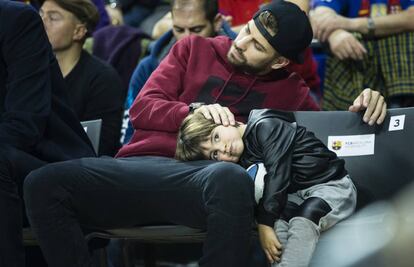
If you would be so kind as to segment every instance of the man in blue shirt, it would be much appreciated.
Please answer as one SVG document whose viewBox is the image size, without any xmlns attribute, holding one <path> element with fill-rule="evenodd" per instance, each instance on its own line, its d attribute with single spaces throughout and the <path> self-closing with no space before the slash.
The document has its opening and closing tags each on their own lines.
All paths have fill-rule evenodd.
<svg viewBox="0 0 414 267">
<path fill-rule="evenodd" d="M 348 0 L 317 0 L 312 19 L 315 37 L 323 42 L 327 42 L 332 53 L 327 60 L 324 89 L 324 109 L 342 109 L 353 101 L 357 88 L 368 87 L 376 88 L 385 96 L 389 107 L 414 106 L 414 19 L 414 0 L 379 0 L 375 1 L 363 0 L 354 1 Z"/>
</svg>

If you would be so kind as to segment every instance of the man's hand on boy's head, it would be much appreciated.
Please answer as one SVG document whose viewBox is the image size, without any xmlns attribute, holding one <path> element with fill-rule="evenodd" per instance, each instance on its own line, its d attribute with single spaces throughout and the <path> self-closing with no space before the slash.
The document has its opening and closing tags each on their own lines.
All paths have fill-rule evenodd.
<svg viewBox="0 0 414 267">
<path fill-rule="evenodd" d="M 201 113 L 208 119 L 212 119 L 217 124 L 226 126 L 231 125 L 235 125 L 235 118 L 232 112 L 226 107 L 224 107 L 219 104 L 211 104 L 209 105 L 203 105 L 195 110 L 194 109 L 194 113 Z"/>
<path fill-rule="evenodd" d="M 258 224 L 258 229 L 259 237 L 261 244 L 262 247 L 270 263 L 279 262 L 282 251 L 282 247 L 279 241 L 273 228 L 269 226 L 261 224 Z"/>
<path fill-rule="evenodd" d="M 377 91 L 368 88 L 363 90 L 359 96 L 354 100 L 353 105 L 349 106 L 349 111 L 353 112 L 357 112 L 365 110 L 363 118 L 364 122 L 368 123 L 370 125 L 375 124 L 373 123 L 382 124 L 385 118 L 387 111 L 387 105 L 385 101 L 383 96 Z"/>
</svg>

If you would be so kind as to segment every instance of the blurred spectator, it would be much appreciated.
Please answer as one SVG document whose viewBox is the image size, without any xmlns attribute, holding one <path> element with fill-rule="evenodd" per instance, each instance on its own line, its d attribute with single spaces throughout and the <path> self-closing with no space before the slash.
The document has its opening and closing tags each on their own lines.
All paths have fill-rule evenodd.
<svg viewBox="0 0 414 267">
<path fill-rule="evenodd" d="M 114 1 L 107 2 L 107 3 L 105 7 L 108 14 L 110 18 L 111 24 L 115 26 L 123 25 L 124 23 L 122 11 L 119 5 Z"/>
<path fill-rule="evenodd" d="M 89 140 L 72 110 L 67 97 L 67 90 L 57 63 L 54 57 L 40 18 L 35 10 L 28 5 L 12 1 L 0 1 L 0 175 L 0 265 L 6 267 L 25 267 L 25 261 L 24 250 L 22 240 L 22 229 L 24 218 L 22 203 L 22 184 L 28 173 L 48 163 L 83 157 L 90 157 L 95 155 Z"/>
<path fill-rule="evenodd" d="M 145 55 L 149 44 L 151 42 L 150 37 L 141 30 L 127 25 L 123 25 L 115 26 L 111 25 L 98 30 L 93 33 L 93 42 L 91 51 L 93 55 L 110 64 L 117 72 L 121 78 L 122 84 L 122 94 L 124 100 L 126 97 L 131 77 L 136 66 Z"/>
<path fill-rule="evenodd" d="M 265 1 L 261 0 L 251 0 L 247 1 L 243 0 L 219 0 L 219 9 L 222 14 L 226 16 L 232 16 L 232 26 L 236 26 L 247 23 L 253 16 L 257 11 L 262 3 L 266 2 L 270 2 L 269 0 Z"/>
<path fill-rule="evenodd" d="M 96 30 L 102 27 L 106 26 L 110 24 L 109 17 L 105 9 L 105 5 L 104 0 L 92 0 L 99 12 L 99 21 L 95 29 Z M 33 6 L 38 10 L 45 0 L 14 0 L 16 1 L 23 2 L 27 4 L 31 4 Z"/>
<path fill-rule="evenodd" d="M 223 22 L 222 17 L 218 12 L 218 5 L 217 0 L 171 0 L 172 22 L 172 29 L 162 35 L 160 39 L 154 42 L 150 45 L 151 49 L 150 54 L 140 61 L 133 74 L 130 81 L 127 98 L 125 105 L 126 115 L 125 113 L 123 127 L 128 126 L 123 143 L 128 142 L 133 132 L 133 128 L 130 122 L 127 113 L 135 98 L 151 74 L 157 67 L 162 59 L 167 55 L 173 45 L 179 40 L 191 34 L 207 37 L 212 37 L 218 35 L 224 35 L 233 34 L 229 37 L 235 38 L 235 34 L 230 29 L 229 25 Z"/>
<path fill-rule="evenodd" d="M 38 0 L 15 0 L 13 1 L 20 2 L 32 5 L 34 8 L 38 9 L 40 5 Z"/>
<path fill-rule="evenodd" d="M 43 20 L 48 37 L 54 51 L 63 75 L 68 86 L 70 99 L 77 114 L 80 120 L 84 120 L 103 119 L 99 151 L 99 155 L 108 155 L 113 156 L 119 148 L 120 144 L 119 139 L 123 108 L 123 97 L 121 83 L 119 76 L 113 68 L 95 57 L 90 55 L 82 49 L 83 44 L 86 38 L 93 30 L 98 20 L 97 8 L 88 0 L 46 0 L 41 7 L 40 13 Z"/>
<path fill-rule="evenodd" d="M 414 0 L 380 0 L 376 1 L 362 0 L 355 1 L 347 0 L 343 1 L 337 0 L 317 0 L 315 10 L 312 16 L 315 37 L 324 42 L 328 42 L 332 54 L 327 57 L 325 78 L 323 108 L 333 110 L 346 108 L 354 99 L 361 87 L 370 87 L 380 91 L 385 96 L 389 107 L 414 106 Z"/>
<path fill-rule="evenodd" d="M 107 12 L 105 8 L 105 4 L 103 0 L 93 0 L 93 2 L 97 8 L 99 13 L 99 21 L 94 30 L 97 30 L 110 24 L 110 20 Z"/>
<path fill-rule="evenodd" d="M 107 9 L 111 15 L 113 25 L 120 25 L 124 23 L 127 25 L 134 27 L 138 27 L 150 36 L 153 26 L 158 20 L 168 12 L 169 6 L 169 0 L 106 0 L 107 4 Z"/>
<path fill-rule="evenodd" d="M 172 24 L 172 16 L 171 11 L 166 14 L 155 24 L 152 32 L 151 37 L 155 40 L 159 39 L 162 35 L 171 29 L 172 29 L 173 25 Z"/>
</svg>

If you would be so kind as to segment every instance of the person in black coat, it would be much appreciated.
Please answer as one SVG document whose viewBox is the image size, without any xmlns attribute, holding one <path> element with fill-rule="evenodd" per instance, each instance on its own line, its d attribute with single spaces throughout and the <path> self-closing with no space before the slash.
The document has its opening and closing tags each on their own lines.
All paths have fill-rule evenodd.
<svg viewBox="0 0 414 267">
<path fill-rule="evenodd" d="M 99 18 L 98 10 L 90 0 L 45 0 L 41 6 L 39 12 L 44 24 L 45 29 L 68 89 L 68 97 L 78 118 L 83 121 L 102 119 L 102 126 L 100 138 L 98 155 L 114 156 L 120 147 L 120 140 L 123 106 L 125 99 L 121 80 L 117 72 L 109 65 L 82 49 L 86 38 L 90 36 L 98 22 Z"/>
<path fill-rule="evenodd" d="M 24 267 L 24 251 L 22 241 L 23 214 L 22 209 L 22 183 L 29 172 L 48 163 L 83 157 L 96 156 L 87 136 L 70 106 L 66 95 L 67 91 L 57 62 L 53 54 L 40 18 L 36 11 L 29 5 L 11 1 L 0 0 L 0 219 L 0 266 L 15 267 Z"/>
</svg>

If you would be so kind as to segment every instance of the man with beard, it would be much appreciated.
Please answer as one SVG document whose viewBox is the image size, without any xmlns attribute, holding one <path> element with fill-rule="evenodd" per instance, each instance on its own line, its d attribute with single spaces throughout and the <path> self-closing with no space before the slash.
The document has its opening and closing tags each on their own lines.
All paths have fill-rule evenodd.
<svg viewBox="0 0 414 267">
<path fill-rule="evenodd" d="M 291 60 L 301 62 L 303 50 L 311 43 L 312 31 L 307 15 L 291 2 L 277 1 L 263 7 L 242 30 L 234 42 L 226 37 L 206 38 L 191 36 L 178 42 L 148 80 L 131 109 L 130 114 L 135 131 L 130 143 L 122 148 L 115 159 L 107 158 L 91 158 L 50 165 L 32 173 L 25 182 L 26 203 L 32 225 L 50 267 L 81 267 L 92 266 L 82 227 L 105 229 L 162 223 L 179 224 L 207 230 L 200 266 L 247 266 L 255 204 L 252 180 L 244 169 L 234 163 L 205 161 L 181 162 L 171 159 L 175 152 L 177 132 L 182 120 L 191 112 L 200 112 L 217 123 L 227 125 L 246 120 L 250 110 L 257 108 L 269 108 L 287 110 L 319 110 L 309 94 L 309 89 L 297 75 L 288 73 L 283 67 Z M 365 89 L 350 108 L 353 112 L 365 109 L 364 120 L 380 123 L 384 120 L 386 109 L 382 96 L 369 89 Z M 41 192 L 57 192 L 53 194 L 46 194 Z"/>
</svg>

